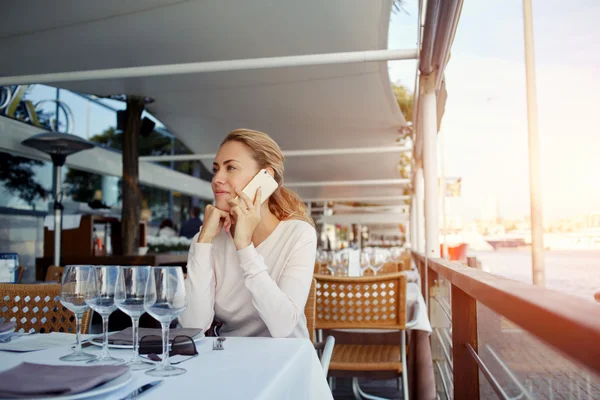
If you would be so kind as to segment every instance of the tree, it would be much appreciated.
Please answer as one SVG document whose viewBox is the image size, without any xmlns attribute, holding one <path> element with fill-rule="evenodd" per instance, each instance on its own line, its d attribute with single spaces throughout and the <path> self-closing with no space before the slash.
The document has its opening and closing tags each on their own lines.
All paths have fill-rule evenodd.
<svg viewBox="0 0 600 400">
<path fill-rule="evenodd" d="M 6 189 L 12 193 L 14 193 L 28 204 L 34 207 L 34 202 L 37 198 L 41 198 L 45 199 L 47 195 L 47 190 L 35 180 L 35 173 L 32 167 L 39 166 L 43 166 L 43 162 L 13 155 L 2 152 L 0 155 L 0 182 L 3 182 Z"/>
<path fill-rule="evenodd" d="M 407 88 L 399 83 L 395 83 L 397 84 L 392 84 L 392 89 L 397 101 L 397 103 L 405 118 L 407 122 L 412 122 L 413 118 L 412 111 L 413 113 L 413 100 L 414 96 L 412 92 Z"/>
<path fill-rule="evenodd" d="M 413 115 L 413 103 L 414 95 L 409 89 L 399 83 L 392 85 L 393 92 L 396 98 L 398 106 L 402 112 L 407 122 L 408 123 L 412 123 Z M 412 157 L 412 153 L 405 152 L 400 154 L 399 169 L 400 177 L 406 179 L 410 178 Z M 402 128 L 398 142 L 401 144 L 407 144 L 411 141 L 412 133 L 412 124 Z"/>
</svg>

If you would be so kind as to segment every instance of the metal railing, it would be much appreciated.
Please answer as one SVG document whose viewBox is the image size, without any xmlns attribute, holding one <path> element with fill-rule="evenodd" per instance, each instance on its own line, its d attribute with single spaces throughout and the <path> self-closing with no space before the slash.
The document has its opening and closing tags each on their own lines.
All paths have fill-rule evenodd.
<svg viewBox="0 0 600 400">
<path fill-rule="evenodd" d="M 434 361 L 446 398 L 463 399 L 480 399 L 479 371 L 500 399 L 532 399 L 532 394 L 493 348 L 486 344 L 479 350 L 478 321 L 478 304 L 488 309 L 502 320 L 507 320 L 517 325 L 526 334 L 558 353 L 557 357 L 565 357 L 593 374 L 600 375 L 600 319 L 594 317 L 600 314 L 600 305 L 567 294 L 497 276 L 459 263 L 438 259 L 426 259 L 423 254 L 413 253 L 413 259 L 422 277 L 423 292 L 429 294 L 430 314 L 434 307 L 442 311 L 435 314 L 451 321 L 451 336 L 447 329 L 434 326 L 432 341 L 439 342 L 443 356 Z M 449 302 L 437 295 L 440 279 L 450 283 Z M 513 388 L 513 396 L 501 385 L 502 380 Z M 449 369 L 444 371 L 444 364 L 449 364 Z M 481 350 L 489 357 L 482 357 Z M 446 346 L 449 338 L 450 348 Z M 518 357 L 527 357 L 526 353 Z"/>
</svg>

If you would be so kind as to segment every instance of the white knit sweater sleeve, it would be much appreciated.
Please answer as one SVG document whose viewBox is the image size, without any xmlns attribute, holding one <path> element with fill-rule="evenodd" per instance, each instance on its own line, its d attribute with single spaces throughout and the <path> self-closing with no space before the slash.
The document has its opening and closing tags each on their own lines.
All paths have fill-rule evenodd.
<svg viewBox="0 0 600 400">
<path fill-rule="evenodd" d="M 213 244 L 209 243 L 197 243 L 197 234 L 193 240 L 188 254 L 187 271 L 187 277 L 185 281 L 185 286 L 188 302 L 186 310 L 179 317 L 179 321 L 182 327 L 201 328 L 205 333 L 210 327 L 214 317 L 215 290 L 216 284 L 214 269 Z"/>
<path fill-rule="evenodd" d="M 272 337 L 279 338 L 288 337 L 297 325 L 302 314 L 307 300 L 312 280 L 316 251 L 316 234 L 314 228 L 308 224 L 302 224 L 303 228 L 292 246 L 282 273 L 277 283 L 270 276 L 263 257 L 258 253 L 253 244 L 237 252 L 245 280 L 245 285 L 251 293 L 253 305 L 266 325 Z"/>
</svg>

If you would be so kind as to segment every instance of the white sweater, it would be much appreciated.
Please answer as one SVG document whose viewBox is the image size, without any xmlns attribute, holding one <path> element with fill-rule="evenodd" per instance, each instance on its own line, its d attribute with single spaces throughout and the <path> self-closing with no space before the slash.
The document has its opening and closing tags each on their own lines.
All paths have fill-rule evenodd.
<svg viewBox="0 0 600 400">
<path fill-rule="evenodd" d="M 198 233 L 194 238 L 189 252 L 185 285 L 188 301 L 187 309 L 178 317 L 182 326 L 208 329 L 214 318 L 225 324 L 220 328 L 220 334 L 226 336 L 309 337 L 304 310 L 312 280 L 316 251 L 316 231 L 309 223 L 297 220 L 280 221 L 272 233 L 255 248 L 253 244 L 238 251 L 230 234 L 223 231 L 209 243 L 197 243 Z"/>
</svg>

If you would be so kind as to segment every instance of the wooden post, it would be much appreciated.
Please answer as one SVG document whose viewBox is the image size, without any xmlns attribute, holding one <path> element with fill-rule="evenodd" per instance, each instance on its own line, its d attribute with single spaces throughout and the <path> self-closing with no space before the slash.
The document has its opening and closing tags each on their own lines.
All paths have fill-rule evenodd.
<svg viewBox="0 0 600 400">
<path fill-rule="evenodd" d="M 477 307 L 476 300 L 457 287 L 453 285 L 451 290 L 452 312 L 453 371 L 454 383 L 454 400 L 479 400 L 479 373 L 477 364 L 470 354 L 466 346 L 469 343 L 475 351 L 478 351 L 477 318 Z"/>
<path fill-rule="evenodd" d="M 138 230 L 140 217 L 141 201 L 142 200 L 139 185 L 139 139 L 141 123 L 141 116 L 144 109 L 144 104 L 143 99 L 135 97 L 128 97 L 127 102 L 127 119 L 126 128 L 123 134 L 122 168 L 122 213 L 121 224 L 123 255 L 137 255 L 138 243 Z"/>
</svg>

